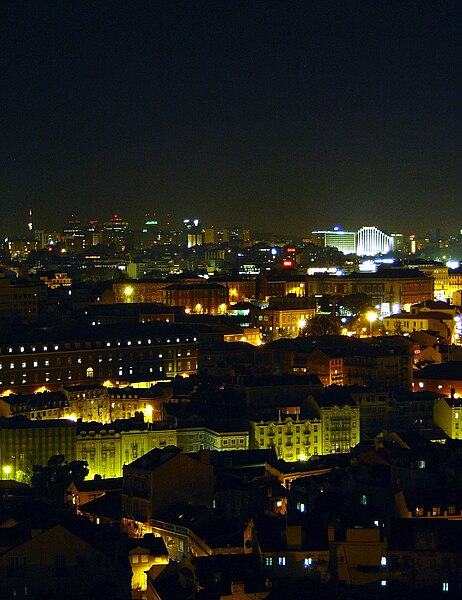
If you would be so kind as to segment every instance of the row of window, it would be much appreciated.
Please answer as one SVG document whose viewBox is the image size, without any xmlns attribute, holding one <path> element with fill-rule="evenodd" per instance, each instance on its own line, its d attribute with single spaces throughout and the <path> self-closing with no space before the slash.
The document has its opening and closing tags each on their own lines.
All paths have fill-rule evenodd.
<svg viewBox="0 0 462 600">
<path fill-rule="evenodd" d="M 118 341 L 114 342 L 109 341 L 103 342 L 98 341 L 94 342 L 77 342 L 73 344 L 74 348 L 77 349 L 84 347 L 90 349 L 95 347 L 98 348 L 103 344 L 107 347 L 120 347 L 123 345 L 129 346 L 134 345 L 145 345 L 171 343 L 187 343 L 191 341 L 189 338 L 182 339 L 178 337 L 176 338 L 168 338 L 164 340 L 158 338 L 154 340 L 150 338 L 143 340 L 139 339 L 135 340 Z M 37 346 L 31 346 L 29 352 L 50 352 L 62 350 L 71 350 L 71 343 L 64 343 L 63 345 L 55 344 L 48 344 Z M 9 346 L 4 353 L 9 354 L 18 352 L 22 353 L 26 352 L 26 346 L 21 346 L 15 347 Z M 197 337 L 193 337 L 191 342 L 197 342 Z"/>
<path fill-rule="evenodd" d="M 304 560 L 304 568 L 308 568 L 314 565 L 316 563 L 315 562 L 312 557 L 305 557 Z M 277 562 L 278 566 L 286 566 L 287 564 L 286 557 L 284 556 L 281 556 L 277 557 Z M 268 566 L 273 566 L 273 561 L 273 557 L 266 557 L 265 560 L 265 565 Z M 276 564 L 275 560 L 274 564 Z M 321 561 L 316 561 L 319 562 Z"/>
</svg>

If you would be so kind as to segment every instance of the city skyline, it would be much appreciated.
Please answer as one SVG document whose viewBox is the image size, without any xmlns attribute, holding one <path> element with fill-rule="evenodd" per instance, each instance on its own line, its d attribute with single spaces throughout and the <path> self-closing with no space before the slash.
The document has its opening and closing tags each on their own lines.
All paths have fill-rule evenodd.
<svg viewBox="0 0 462 600">
<path fill-rule="evenodd" d="M 12 3 L 2 6 L 4 29 L 1 50 L 4 79 L 1 94 L 4 117 L 2 124 L 1 232 L 20 231 L 29 206 L 54 228 L 73 210 L 100 220 L 115 212 L 143 215 L 147 210 L 200 215 L 204 222 L 244 226 L 270 232 L 283 225 L 285 232 L 303 237 L 314 228 L 328 228 L 339 221 L 345 229 L 384 223 L 389 230 L 422 232 L 435 227 L 435 208 L 441 229 L 451 229 L 459 198 L 461 146 L 457 134 L 462 115 L 458 99 L 462 78 L 459 64 L 461 5 L 449 1 L 440 3 L 334 3 L 312 6 L 274 2 L 239 3 L 89 4 L 75 2 L 34 5 Z"/>
</svg>

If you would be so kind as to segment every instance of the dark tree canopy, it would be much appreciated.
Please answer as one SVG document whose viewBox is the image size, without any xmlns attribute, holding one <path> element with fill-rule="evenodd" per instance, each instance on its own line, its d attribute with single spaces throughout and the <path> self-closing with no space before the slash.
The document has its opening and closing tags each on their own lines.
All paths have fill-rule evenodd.
<svg viewBox="0 0 462 600">
<path fill-rule="evenodd" d="M 87 462 L 78 460 L 67 462 L 63 454 L 58 454 L 51 457 L 48 461 L 47 466 L 42 466 L 34 465 L 32 469 L 31 484 L 36 493 L 39 498 L 52 504 L 62 504 L 65 500 L 65 494 L 66 490 L 72 481 L 78 482 L 83 481 L 89 472 Z"/>
</svg>

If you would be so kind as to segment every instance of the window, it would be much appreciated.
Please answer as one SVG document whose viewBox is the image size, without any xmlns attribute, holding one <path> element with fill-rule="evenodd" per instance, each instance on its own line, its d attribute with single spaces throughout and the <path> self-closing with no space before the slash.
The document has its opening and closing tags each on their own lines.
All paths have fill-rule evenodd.
<svg viewBox="0 0 462 600">
<path fill-rule="evenodd" d="M 304 567 L 307 568 L 311 566 L 312 566 L 313 561 L 311 557 L 308 557 L 304 559 Z"/>
<path fill-rule="evenodd" d="M 447 582 L 443 582 L 442 587 L 443 592 L 448 592 L 449 590 L 449 583 Z"/>
<path fill-rule="evenodd" d="M 94 371 L 92 367 L 88 367 L 86 371 L 86 374 L 87 378 L 93 378 L 94 374 Z"/>
<path fill-rule="evenodd" d="M 273 562 L 273 561 L 272 557 L 266 557 L 265 560 L 265 565 L 268 566 L 272 566 Z"/>
<path fill-rule="evenodd" d="M 284 556 L 280 556 L 282 557 L 278 557 L 278 562 L 279 566 L 286 566 L 286 557 Z"/>
<path fill-rule="evenodd" d="M 387 566 L 387 558 L 384 556 L 382 556 L 381 559 L 381 566 Z"/>
</svg>

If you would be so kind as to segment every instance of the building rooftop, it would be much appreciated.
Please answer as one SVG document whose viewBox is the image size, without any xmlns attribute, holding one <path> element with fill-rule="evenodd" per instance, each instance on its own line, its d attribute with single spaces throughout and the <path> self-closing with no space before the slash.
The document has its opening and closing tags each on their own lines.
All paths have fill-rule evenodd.
<svg viewBox="0 0 462 600">
<path fill-rule="evenodd" d="M 163 449 L 155 448 L 150 451 L 129 464 L 129 468 L 152 471 L 171 460 L 181 453 L 180 449 L 174 446 L 168 446 Z"/>
<path fill-rule="evenodd" d="M 414 379 L 446 380 L 462 381 L 462 361 L 450 361 L 445 363 L 430 365 L 418 371 L 414 371 Z"/>
</svg>

